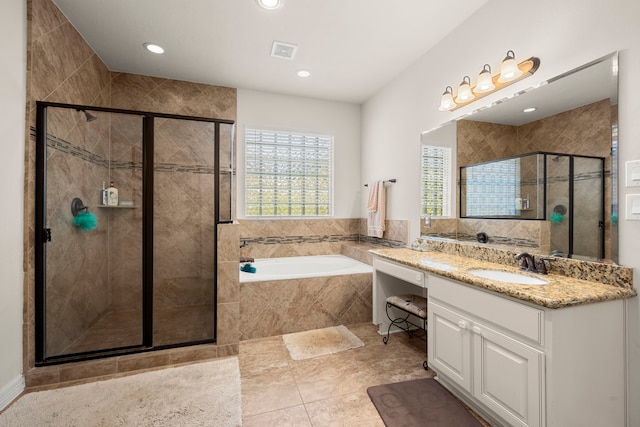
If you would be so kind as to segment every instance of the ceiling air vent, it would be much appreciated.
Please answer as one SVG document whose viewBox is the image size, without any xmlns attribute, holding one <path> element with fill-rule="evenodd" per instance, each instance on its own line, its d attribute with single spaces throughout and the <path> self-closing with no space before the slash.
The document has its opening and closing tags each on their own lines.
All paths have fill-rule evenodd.
<svg viewBox="0 0 640 427">
<path fill-rule="evenodd" d="M 297 45 L 292 44 L 278 41 L 274 41 L 272 45 L 271 56 L 274 57 L 284 59 L 293 60 L 297 50 Z"/>
</svg>

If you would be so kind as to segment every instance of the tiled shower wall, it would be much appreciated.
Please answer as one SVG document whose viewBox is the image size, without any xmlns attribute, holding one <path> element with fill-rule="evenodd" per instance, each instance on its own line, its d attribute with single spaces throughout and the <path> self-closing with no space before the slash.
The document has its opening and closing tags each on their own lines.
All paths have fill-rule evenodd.
<svg viewBox="0 0 640 427">
<path fill-rule="evenodd" d="M 28 39 L 27 44 L 27 136 L 35 126 L 35 100 L 97 106 L 236 120 L 236 89 L 120 73 L 110 72 L 58 9 L 51 0 L 27 0 Z M 218 320 L 218 345 L 173 350 L 58 366 L 34 368 L 34 234 L 33 223 L 34 213 L 35 141 L 31 137 L 26 143 L 25 168 L 25 272 L 24 371 L 28 387 L 74 380 L 101 375 L 110 375 L 120 372 L 237 353 L 238 334 L 237 327 L 239 316 L 237 286 L 232 279 L 219 281 Z M 131 242 L 140 240 L 136 233 L 140 210 L 114 211 L 92 210 L 103 225 L 111 219 L 113 229 L 121 230 L 120 238 L 113 238 L 108 244 L 121 246 L 122 250 L 114 251 L 121 258 L 113 260 L 121 265 L 120 275 L 137 274 L 136 267 L 126 259 L 130 251 L 138 251 Z M 82 182 L 83 188 L 67 187 L 71 193 L 76 194 L 89 204 L 95 204 L 104 176 L 104 171 L 96 172 L 82 164 L 82 174 L 72 173 L 70 177 L 75 182 Z M 121 192 L 120 199 L 140 201 L 139 170 L 124 167 L 113 171 L 112 177 Z M 140 153 L 131 140 L 118 140 L 112 128 L 112 147 L 116 152 L 114 158 L 121 162 L 138 162 Z M 84 249 L 98 245 L 107 245 L 106 235 L 101 243 L 77 245 L 82 254 L 70 253 L 75 256 L 92 256 L 92 263 L 103 263 L 105 259 L 98 250 L 89 252 Z M 179 285 L 192 286 L 192 282 L 179 283 L 174 280 L 169 283 L 163 295 L 181 295 Z M 168 144 L 177 158 L 184 154 L 188 146 L 182 138 L 174 144 Z M 158 248 L 158 256 L 167 258 L 177 254 L 174 246 Z M 185 210 L 175 214 L 186 222 L 200 213 Z M 59 201 L 62 215 L 69 208 L 70 200 Z M 199 174 L 195 181 L 182 181 L 186 185 L 203 182 L 208 179 Z M 226 247 L 238 246 L 237 234 L 230 233 L 234 243 L 227 242 Z M 86 238 L 99 236 L 101 231 L 97 230 L 81 236 Z M 211 252 L 215 243 L 210 238 L 206 244 Z M 60 133 L 75 141 L 69 130 Z M 188 233 L 174 238 L 189 241 Z M 114 277 L 114 290 L 123 284 Z M 136 303 L 134 299 L 120 302 L 125 305 Z M 193 254 L 191 243 L 187 243 L 187 253 Z M 205 236 L 213 234 L 211 229 L 202 231 Z M 103 126 L 98 120 L 88 124 Z M 78 299 L 85 293 L 78 288 Z M 97 283 L 106 276 L 100 273 Z M 200 201 L 207 207 L 209 199 Z M 69 233 L 78 232 L 70 228 Z"/>
</svg>

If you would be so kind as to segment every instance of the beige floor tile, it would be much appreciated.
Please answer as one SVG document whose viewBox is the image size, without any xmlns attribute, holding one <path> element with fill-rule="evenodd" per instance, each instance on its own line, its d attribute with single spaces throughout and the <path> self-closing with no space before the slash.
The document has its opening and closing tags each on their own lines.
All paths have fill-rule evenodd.
<svg viewBox="0 0 640 427">
<path fill-rule="evenodd" d="M 302 405 L 292 407 L 246 417 L 243 417 L 243 427 L 312 427 L 306 408 Z"/>
<path fill-rule="evenodd" d="M 293 376 L 288 368 L 278 367 L 251 374 L 246 374 L 241 371 L 242 409 L 244 416 L 248 416 L 296 406 L 303 404 Z"/>
<path fill-rule="evenodd" d="M 355 356 L 355 350 L 349 350 L 341 353 L 299 361 L 290 364 L 303 401 L 307 403 L 355 392 L 368 385 L 369 377 L 368 370 Z"/>
<path fill-rule="evenodd" d="M 241 344 L 241 350 L 239 356 L 239 365 L 243 373 L 247 375 L 262 372 L 260 371 L 276 368 L 284 368 L 288 367 L 288 362 L 290 358 L 281 336 L 277 336 L 244 341 Z"/>
<path fill-rule="evenodd" d="M 313 426 L 352 426 L 384 427 L 384 424 L 365 390 L 354 393 L 309 403 L 305 405 Z"/>
<path fill-rule="evenodd" d="M 365 391 L 371 386 L 414 379 L 434 377 L 433 371 L 423 369 L 422 363 L 425 359 L 425 342 L 415 338 L 411 339 L 404 333 L 393 334 L 388 344 L 384 344 L 375 326 L 367 322 L 347 327 L 366 344 L 362 347 L 306 360 L 292 360 L 280 336 L 241 341 L 239 358 L 242 390 L 243 422 L 244 427 L 297 426 L 306 427 L 344 426 L 380 427 L 385 426 Z"/>
</svg>

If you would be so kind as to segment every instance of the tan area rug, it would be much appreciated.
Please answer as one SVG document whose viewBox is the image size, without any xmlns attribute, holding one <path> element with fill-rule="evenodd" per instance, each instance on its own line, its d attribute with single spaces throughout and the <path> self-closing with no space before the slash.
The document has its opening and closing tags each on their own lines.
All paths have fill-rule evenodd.
<svg viewBox="0 0 640 427">
<path fill-rule="evenodd" d="M 302 360 L 335 353 L 364 346 L 363 342 L 344 326 L 339 326 L 288 334 L 282 336 L 284 342 L 293 360 Z"/>
<path fill-rule="evenodd" d="M 241 426 L 241 394 L 238 361 L 236 357 L 161 370 L 52 390 L 29 393 L 21 397 L 0 415 L 0 426 L 83 426 L 230 426 Z"/>
<path fill-rule="evenodd" d="M 422 379 L 369 387 L 366 391 L 387 427 L 476 427 L 483 426 L 452 394 L 432 378 Z"/>
</svg>

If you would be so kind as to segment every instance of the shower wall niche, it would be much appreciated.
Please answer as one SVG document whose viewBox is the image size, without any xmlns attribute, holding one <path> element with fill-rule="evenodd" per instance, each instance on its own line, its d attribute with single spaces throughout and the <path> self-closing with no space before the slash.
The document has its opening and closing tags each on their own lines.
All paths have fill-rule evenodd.
<svg viewBox="0 0 640 427">
<path fill-rule="evenodd" d="M 39 102 L 36 135 L 37 142 L 36 177 L 36 365 L 43 365 L 216 341 L 216 224 L 231 222 L 234 123 L 230 121 L 94 107 Z M 79 198 L 87 208 L 80 213 L 95 216 L 97 227 L 76 226 L 71 208 L 73 198 Z M 112 181 L 118 190 L 119 205 L 104 207 L 101 196 L 103 183 L 107 188 Z"/>
</svg>

